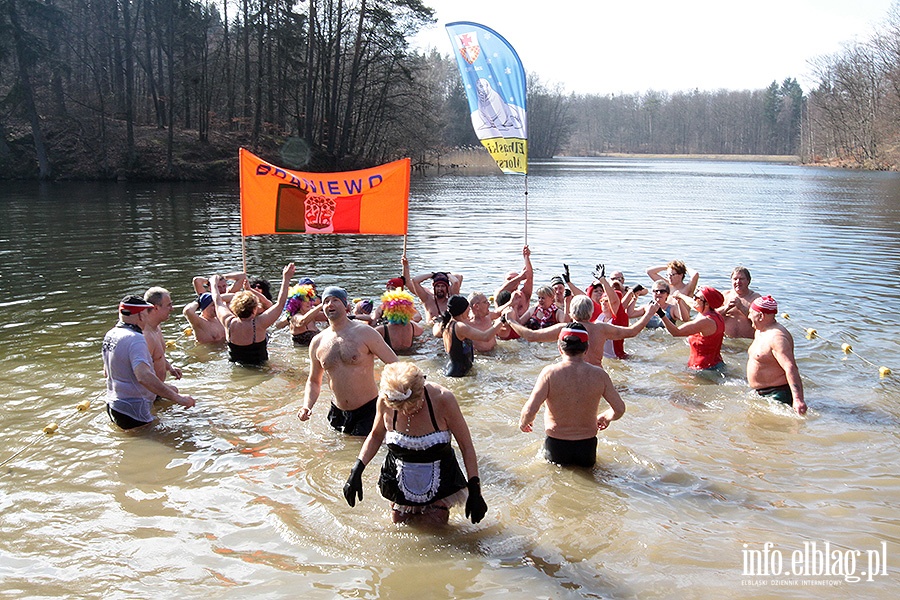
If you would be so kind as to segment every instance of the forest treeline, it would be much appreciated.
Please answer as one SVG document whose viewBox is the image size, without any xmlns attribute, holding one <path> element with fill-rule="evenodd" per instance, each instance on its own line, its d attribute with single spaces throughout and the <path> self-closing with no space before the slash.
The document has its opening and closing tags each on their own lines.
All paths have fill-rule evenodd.
<svg viewBox="0 0 900 600">
<path fill-rule="evenodd" d="M 418 166 L 433 164 L 450 149 L 476 145 L 461 80 L 449 51 L 413 52 L 408 40 L 435 20 L 432 9 L 419 0 L 0 0 L 0 176 L 55 178 L 153 177 L 182 179 L 236 176 L 237 146 L 246 146 L 271 161 L 309 170 L 357 168 L 409 155 Z M 760 90 L 667 92 L 609 95 L 573 95 L 530 74 L 528 103 L 529 153 L 532 158 L 610 153 L 743 154 L 800 155 L 809 159 L 853 162 L 876 167 L 891 165 L 900 94 L 900 19 L 893 18 L 877 38 L 816 62 L 817 87 L 806 98 L 796 79 L 788 78 Z"/>
</svg>

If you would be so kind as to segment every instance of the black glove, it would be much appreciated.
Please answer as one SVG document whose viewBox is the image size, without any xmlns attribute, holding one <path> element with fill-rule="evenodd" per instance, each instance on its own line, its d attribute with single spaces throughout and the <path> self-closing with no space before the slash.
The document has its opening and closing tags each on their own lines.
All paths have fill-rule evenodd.
<svg viewBox="0 0 900 600">
<path fill-rule="evenodd" d="M 343 488 L 343 494 L 349 505 L 354 508 L 356 501 L 357 494 L 358 498 L 361 502 L 363 498 L 362 475 L 365 468 L 365 464 L 361 460 L 357 459 L 352 469 L 349 477 Z"/>
<path fill-rule="evenodd" d="M 640 284 L 636 284 L 632 290 L 635 295 L 639 293 L 640 291 L 644 290 L 644 287 Z"/>
<path fill-rule="evenodd" d="M 601 279 L 605 277 L 605 264 L 599 263 L 595 266 L 595 270 L 592 273 L 595 279 Z"/>
<path fill-rule="evenodd" d="M 661 308 L 659 308 L 656 312 L 657 316 L 659 316 L 659 318 L 664 318 L 666 315 L 665 311 Z"/>
<path fill-rule="evenodd" d="M 465 507 L 465 516 L 470 519 L 473 524 L 480 522 L 484 517 L 487 511 L 487 506 L 481 494 L 480 478 L 476 476 L 469 479 L 467 485 L 469 492 Z"/>
<path fill-rule="evenodd" d="M 569 297 L 573 294 L 572 293 L 570 289 L 566 289 L 564 292 L 564 297 Z"/>
<path fill-rule="evenodd" d="M 570 281 L 570 272 L 569 267 L 568 265 L 564 263 L 563 265 L 564 269 L 562 274 L 561 275 L 562 278 L 564 282 L 568 284 Z"/>
</svg>

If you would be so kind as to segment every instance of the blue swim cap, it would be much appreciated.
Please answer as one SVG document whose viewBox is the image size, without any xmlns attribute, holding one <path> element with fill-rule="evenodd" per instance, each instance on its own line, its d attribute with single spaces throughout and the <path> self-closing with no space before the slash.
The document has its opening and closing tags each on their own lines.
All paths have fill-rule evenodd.
<svg viewBox="0 0 900 600">
<path fill-rule="evenodd" d="M 323 303 L 328 297 L 335 297 L 339 299 L 344 305 L 344 306 L 348 306 L 348 296 L 347 292 L 343 289 L 339 287 L 335 286 L 329 286 L 323 291 L 322 298 Z"/>
</svg>

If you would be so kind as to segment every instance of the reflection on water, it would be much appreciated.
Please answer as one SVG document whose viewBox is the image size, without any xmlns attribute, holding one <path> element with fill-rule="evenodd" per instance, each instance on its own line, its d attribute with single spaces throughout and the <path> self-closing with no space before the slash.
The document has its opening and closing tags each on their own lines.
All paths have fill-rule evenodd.
<svg viewBox="0 0 900 600">
<path fill-rule="evenodd" d="M 185 371 L 180 387 L 199 399 L 195 409 L 161 406 L 159 427 L 140 436 L 115 430 L 102 411 L 99 342 L 113 322 L 117 299 L 155 284 L 170 288 L 177 305 L 191 300 L 191 276 L 239 269 L 242 257 L 236 188 L 191 185 L 5 184 L 0 204 L 0 393 L 3 397 L 0 466 L 0 574 L 4 596 L 153 597 L 421 597 L 659 597 L 777 597 L 772 578 L 745 576 L 742 551 L 772 543 L 787 556 L 809 541 L 868 552 L 887 542 L 891 562 L 899 545 L 896 378 L 879 380 L 877 365 L 899 370 L 896 315 L 900 270 L 900 178 L 893 174 L 846 172 L 766 164 L 647 160 L 561 160 L 533 165 L 528 182 L 528 235 L 539 282 L 545 282 L 567 262 L 582 286 L 598 261 L 623 270 L 630 284 L 646 282 L 645 269 L 678 257 L 701 272 L 701 282 L 726 289 L 735 264 L 751 268 L 753 289 L 774 295 L 787 314 L 811 410 L 805 420 L 746 391 L 746 342 L 728 341 L 723 351 L 730 377 L 718 386 L 686 374 L 687 346 L 657 329 L 625 342 L 633 358 L 606 366 L 628 406 L 627 414 L 601 435 L 598 466 L 590 472 L 556 468 L 540 459 L 542 437 L 517 431 L 518 414 L 541 368 L 557 354 L 553 346 L 504 341 L 463 380 L 444 379 L 439 341 L 421 342 L 412 356 L 435 380 L 456 392 L 475 439 L 489 514 L 478 526 L 454 514 L 447 530 L 431 531 L 391 525 L 375 484 L 380 456 L 365 473 L 365 500 L 350 510 L 339 493 L 361 443 L 330 431 L 319 409 L 308 424 L 295 419 L 308 369 L 304 350 L 294 348 L 285 329 L 274 333 L 267 367 L 248 370 L 228 364 L 223 348 L 199 347 L 180 333 L 185 322 L 176 311 L 163 330 L 175 346 L 168 356 Z M 464 291 L 492 291 L 507 271 L 519 268 L 525 231 L 523 178 L 498 176 L 442 177 L 413 181 L 408 252 L 414 272 L 452 269 L 465 274 Z M 274 279 L 289 259 L 320 283 L 344 285 L 354 297 L 375 297 L 385 280 L 399 274 L 403 239 L 372 236 L 269 236 L 245 240 L 248 271 Z M 821 597 L 892 597 L 892 576 L 814 589 Z M 62 423 L 52 438 L 40 432 L 49 420 Z M 81 414 L 74 405 L 87 397 L 96 401 Z M 819 339 L 806 340 L 806 327 L 816 328 Z M 844 341 L 859 355 L 841 353 Z"/>
</svg>

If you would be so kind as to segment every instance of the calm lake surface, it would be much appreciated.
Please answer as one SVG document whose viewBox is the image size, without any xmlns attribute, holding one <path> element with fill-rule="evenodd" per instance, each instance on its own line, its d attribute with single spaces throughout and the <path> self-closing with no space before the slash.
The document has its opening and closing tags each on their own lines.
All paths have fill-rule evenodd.
<svg viewBox="0 0 900 600">
<path fill-rule="evenodd" d="M 473 434 L 489 513 L 477 526 L 455 511 L 446 531 L 392 525 L 375 483 L 384 450 L 364 473 L 365 500 L 351 510 L 339 493 L 362 442 L 331 431 L 324 418 L 327 388 L 310 422 L 296 419 L 308 370 L 306 350 L 293 348 L 286 329 L 273 333 L 267 367 L 250 369 L 230 365 L 223 348 L 200 347 L 184 336 L 180 306 L 192 300 L 191 277 L 241 269 L 237 185 L 0 183 L 0 463 L 0 597 L 159 598 L 635 598 L 896 598 L 900 557 L 900 479 L 897 467 L 900 384 L 900 178 L 897 174 L 852 172 L 759 163 L 584 159 L 534 163 L 528 181 L 528 238 L 539 284 L 570 264 L 574 283 L 586 286 L 595 262 L 625 271 L 628 284 L 650 284 L 644 269 L 678 258 L 701 273 L 701 283 L 727 290 L 732 267 L 745 264 L 752 272 L 752 289 L 774 295 L 791 331 L 810 409 L 805 419 L 749 394 L 744 373 L 748 341 L 725 341 L 729 378 L 718 386 L 686 374 L 687 346 L 663 331 L 649 329 L 624 344 L 632 359 L 603 361 L 627 405 L 627 414 L 600 435 L 598 464 L 591 472 L 557 468 L 540 459 L 543 434 L 519 432 L 518 415 L 540 369 L 557 356 L 554 345 L 502 342 L 492 355 L 478 357 L 472 375 L 453 381 L 440 375 L 444 359 L 435 339 L 421 343 L 414 358 L 433 380 L 455 391 Z M 452 269 L 465 275 L 463 292 L 490 291 L 520 263 L 524 234 L 524 180 L 518 176 L 447 176 L 413 180 L 407 252 L 414 272 Z M 156 429 L 136 436 L 111 427 L 103 409 L 100 340 L 115 322 L 118 299 L 153 285 L 168 287 L 178 308 L 164 326 L 171 360 L 185 371 L 178 388 L 198 398 L 196 408 L 162 407 Z M 354 297 L 376 297 L 387 279 L 399 274 L 402 237 L 296 235 L 247 239 L 248 271 L 276 281 L 288 260 L 321 285 L 342 284 Z M 53 420 L 61 425 L 53 437 L 41 432 Z M 74 407 L 86 398 L 94 401 L 86 412 Z M 806 340 L 805 329 L 816 328 L 819 338 Z M 895 373 L 880 379 L 881 365 Z"/>
</svg>

